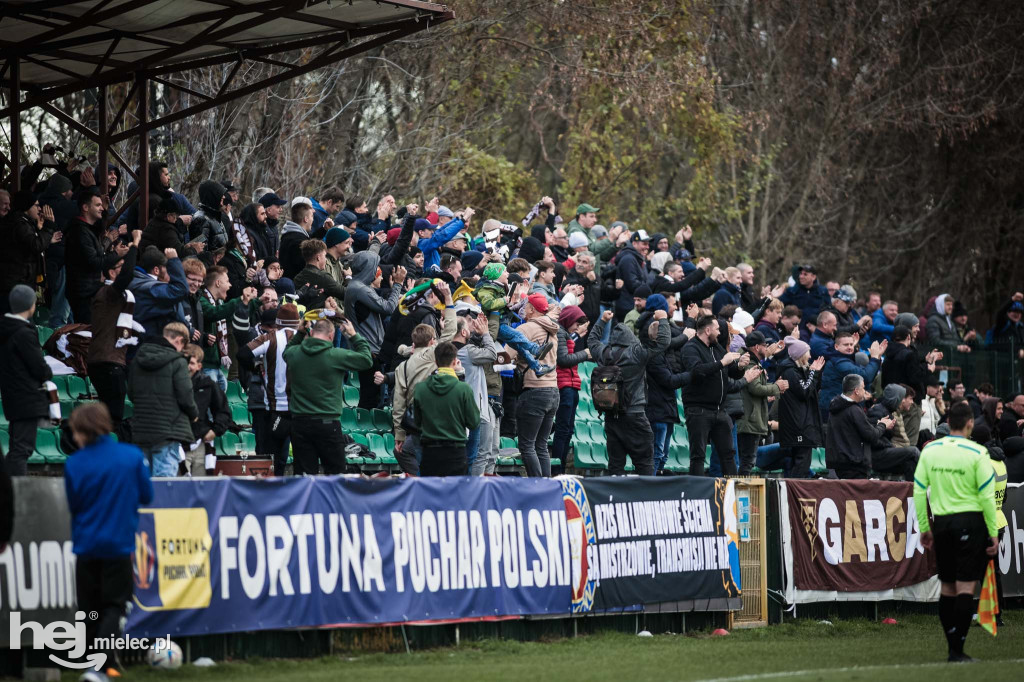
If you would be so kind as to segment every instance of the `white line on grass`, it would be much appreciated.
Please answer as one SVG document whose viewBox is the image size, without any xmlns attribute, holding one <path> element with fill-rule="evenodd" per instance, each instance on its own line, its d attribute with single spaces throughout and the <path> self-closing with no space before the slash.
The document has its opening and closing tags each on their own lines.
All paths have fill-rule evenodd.
<svg viewBox="0 0 1024 682">
<path fill-rule="evenodd" d="M 850 666 L 834 668 L 824 668 L 803 670 L 748 674 L 730 677 L 712 678 L 703 679 L 697 682 L 739 682 L 826 674 L 830 673 L 863 672 L 899 669 L 924 668 L 929 667 L 944 667 L 952 664 L 946 662 L 929 662 L 925 663 L 909 663 L 884 665 Z M 978 663 L 1006 663 L 1015 664 L 1024 663 L 1024 659 L 1016 659 L 986 660 L 979 660 Z"/>
</svg>

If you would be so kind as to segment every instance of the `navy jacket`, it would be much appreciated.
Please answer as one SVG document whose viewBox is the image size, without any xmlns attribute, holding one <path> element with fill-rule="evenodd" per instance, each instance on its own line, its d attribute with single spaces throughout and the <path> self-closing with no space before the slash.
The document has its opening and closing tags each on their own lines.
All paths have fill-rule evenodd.
<svg viewBox="0 0 1024 682">
<path fill-rule="evenodd" d="M 819 391 L 818 402 L 823 422 L 828 421 L 829 407 L 834 398 L 842 393 L 842 385 L 844 377 L 850 374 L 858 374 L 863 377 L 865 386 L 869 388 L 880 368 L 880 363 L 878 359 L 871 358 L 866 366 L 857 365 L 853 354 L 847 355 L 840 353 L 833 348 L 826 356 L 827 360 L 823 370 L 821 386 Z"/>
<path fill-rule="evenodd" d="M 66 460 L 64 474 L 66 494 L 72 518 L 73 553 L 79 556 L 104 559 L 120 558 L 132 555 L 135 550 L 135 538 L 139 517 L 138 507 L 152 501 L 153 493 L 148 467 L 142 452 L 137 446 L 118 443 L 109 436 L 103 436 L 94 443 L 78 451 Z"/>
<path fill-rule="evenodd" d="M 822 333 L 820 329 L 815 329 L 810 339 L 810 347 L 812 360 L 822 356 L 827 356 L 830 350 L 834 348 L 835 341 L 833 337 Z"/>
<path fill-rule="evenodd" d="M 634 292 L 641 286 L 647 284 L 647 273 L 643 256 L 631 245 L 627 245 L 616 255 L 617 277 L 625 282 L 614 305 L 617 312 L 628 311 L 634 309 Z"/>
<path fill-rule="evenodd" d="M 716 317 L 724 306 L 731 305 L 741 306 L 741 296 L 740 289 L 729 282 L 725 282 L 715 294 L 712 300 L 712 312 Z"/>
<path fill-rule="evenodd" d="M 801 326 L 806 328 L 807 323 L 814 323 L 819 312 L 823 308 L 831 304 L 831 298 L 826 288 L 816 282 L 810 289 L 806 289 L 798 283 L 784 291 L 780 299 L 784 305 L 795 305 L 802 310 Z"/>
<path fill-rule="evenodd" d="M 133 319 L 145 328 L 146 333 L 160 336 L 166 323 L 178 321 L 183 323 L 186 319 L 185 310 L 185 301 L 189 294 L 186 276 L 180 259 L 168 259 L 167 266 L 170 281 L 165 283 L 154 279 L 140 267 L 136 267 L 134 277 L 129 287 L 135 298 L 135 305 Z"/>
</svg>

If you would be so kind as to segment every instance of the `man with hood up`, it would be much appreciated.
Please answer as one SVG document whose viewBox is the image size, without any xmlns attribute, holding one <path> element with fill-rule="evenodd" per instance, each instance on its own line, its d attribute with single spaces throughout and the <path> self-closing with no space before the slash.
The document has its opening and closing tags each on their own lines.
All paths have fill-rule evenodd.
<svg viewBox="0 0 1024 682">
<path fill-rule="evenodd" d="M 334 348 L 335 326 L 330 320 L 322 319 L 314 322 L 304 321 L 298 332 L 290 340 L 283 354 L 287 366 L 288 406 L 292 416 L 290 431 L 292 442 L 295 475 L 317 475 L 321 465 L 327 475 L 343 473 L 345 465 L 344 447 L 347 442 L 341 431 L 340 419 L 343 405 L 342 383 L 347 371 L 366 372 L 373 364 L 368 342 L 357 333 L 351 321 L 342 319 L 340 327 L 350 349 Z"/>
<path fill-rule="evenodd" d="M 190 236 L 193 240 L 203 234 L 207 240 L 207 248 L 211 250 L 220 248 L 226 245 L 228 241 L 228 235 L 232 229 L 231 221 L 228 212 L 230 197 L 226 198 L 226 189 L 219 183 L 212 180 L 205 180 L 199 186 L 200 209 L 194 214 L 189 226 Z"/>
<path fill-rule="evenodd" d="M 671 336 L 667 312 L 660 308 L 653 313 L 653 321 L 647 326 L 645 338 L 640 339 L 622 324 L 614 324 L 607 345 L 602 341 L 606 325 L 613 324 L 614 312 L 606 310 L 589 334 L 588 343 L 593 359 L 601 366 L 615 365 L 620 368 L 622 379 L 620 390 L 620 408 L 618 413 L 605 413 L 605 427 L 609 460 L 608 475 L 624 475 L 627 455 L 631 456 L 637 475 L 654 476 L 653 431 L 646 415 L 647 401 L 647 365 L 652 358 L 668 350 Z"/>
<path fill-rule="evenodd" d="M 920 454 L 916 447 L 910 446 L 902 414 L 913 404 L 914 396 L 905 386 L 898 384 L 891 384 L 883 390 L 882 399 L 868 410 L 867 415 L 869 423 L 887 417 L 892 421 L 892 425 L 872 447 L 871 461 L 873 471 L 881 473 L 896 473 L 902 475 L 906 481 L 912 481 Z"/>
<path fill-rule="evenodd" d="M 376 408 L 379 398 L 379 386 L 373 381 L 374 373 L 380 369 L 379 362 L 377 358 L 384 340 L 384 318 L 396 312 L 407 273 L 403 266 L 395 266 L 392 272 L 392 285 L 390 294 L 386 299 L 377 294 L 376 289 L 380 286 L 383 274 L 379 266 L 380 260 L 378 255 L 372 251 L 362 251 L 354 255 L 352 262 L 352 278 L 345 289 L 344 308 L 346 315 L 353 323 L 357 332 L 368 342 L 373 359 L 371 366 L 360 372 L 360 394 L 359 407 L 366 409 Z"/>
<path fill-rule="evenodd" d="M 939 344 L 951 347 L 960 344 L 960 338 L 952 315 L 955 301 L 951 295 L 944 293 L 937 297 L 935 301 L 935 306 L 928 317 L 926 327 L 927 339 L 930 344 Z"/>
</svg>

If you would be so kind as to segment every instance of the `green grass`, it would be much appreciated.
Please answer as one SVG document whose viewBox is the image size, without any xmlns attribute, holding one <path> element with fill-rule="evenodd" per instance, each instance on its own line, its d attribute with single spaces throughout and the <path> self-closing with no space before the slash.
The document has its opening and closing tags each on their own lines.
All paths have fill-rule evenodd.
<svg viewBox="0 0 1024 682">
<path fill-rule="evenodd" d="M 353 678 L 363 682 L 404 680 L 453 682 L 457 680 L 510 680 L 532 682 L 551 680 L 702 680 L 752 676 L 781 673 L 764 679 L 914 681 L 938 682 L 969 679 L 1012 680 L 1024 677 L 1024 611 L 1006 613 L 1007 625 L 995 639 L 975 626 L 968 637 L 966 650 L 983 662 L 970 666 L 944 664 L 946 647 L 935 616 L 904 615 L 896 626 L 861 620 L 837 621 L 830 627 L 809 619 L 755 630 L 735 630 L 727 637 L 711 637 L 707 632 L 684 635 L 665 633 L 647 639 L 616 632 L 548 642 L 483 641 L 463 643 L 461 647 L 420 651 L 409 654 L 353 654 L 309 660 L 268 660 L 222 663 L 208 670 L 185 666 L 178 671 L 162 672 L 137 667 L 129 669 L 131 679 L 232 681 L 295 680 L 310 682 Z"/>
</svg>

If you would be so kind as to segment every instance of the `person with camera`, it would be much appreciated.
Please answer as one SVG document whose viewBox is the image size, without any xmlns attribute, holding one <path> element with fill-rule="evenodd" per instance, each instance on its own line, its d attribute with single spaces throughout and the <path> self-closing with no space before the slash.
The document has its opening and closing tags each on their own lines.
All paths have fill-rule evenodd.
<svg viewBox="0 0 1024 682">
<path fill-rule="evenodd" d="M 346 440 L 342 433 L 340 419 L 344 404 L 342 384 L 347 372 L 352 371 L 361 372 L 369 370 L 373 364 L 369 343 L 356 332 L 352 322 L 343 317 L 335 317 L 350 349 L 334 348 L 335 326 L 331 319 L 304 320 L 284 351 L 283 358 L 287 365 L 288 406 L 292 416 L 290 431 L 295 475 L 317 475 L 322 465 L 325 474 L 330 475 L 344 473 Z"/>
<path fill-rule="evenodd" d="M 5 248 L 0 250 L 0 313 L 10 312 L 8 297 L 15 286 L 22 284 L 34 289 L 38 283 L 38 277 L 41 273 L 41 255 L 55 237 L 54 214 L 49 206 L 40 206 L 29 191 L 23 190 L 12 195 L 10 205 L 12 210 L 3 217 L 2 228 L 6 236 Z"/>
</svg>

